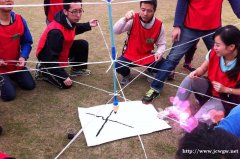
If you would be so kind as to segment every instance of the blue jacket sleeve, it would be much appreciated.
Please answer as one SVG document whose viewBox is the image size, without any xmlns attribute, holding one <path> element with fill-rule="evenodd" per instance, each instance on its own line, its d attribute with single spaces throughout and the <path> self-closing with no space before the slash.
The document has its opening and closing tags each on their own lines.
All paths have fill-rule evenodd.
<svg viewBox="0 0 240 159">
<path fill-rule="evenodd" d="M 188 5 L 188 0 L 178 0 L 177 3 L 175 14 L 174 22 L 173 26 L 175 27 L 178 26 L 180 27 L 184 25 L 184 22 L 187 11 Z"/>
<path fill-rule="evenodd" d="M 20 56 L 26 59 L 28 59 L 29 55 L 31 51 L 33 42 L 31 34 L 26 22 L 26 21 L 22 16 L 22 20 L 24 25 L 24 33 L 20 40 L 20 46 L 21 44 L 20 50 L 21 48 L 21 54 Z"/>
<path fill-rule="evenodd" d="M 233 11 L 238 18 L 240 19 L 240 0 L 229 0 L 229 2 L 233 10 Z"/>
</svg>

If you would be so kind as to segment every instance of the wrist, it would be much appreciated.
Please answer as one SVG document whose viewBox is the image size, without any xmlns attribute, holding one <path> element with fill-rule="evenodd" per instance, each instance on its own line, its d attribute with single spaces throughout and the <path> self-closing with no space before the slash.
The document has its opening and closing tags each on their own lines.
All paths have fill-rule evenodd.
<svg viewBox="0 0 240 159">
<path fill-rule="evenodd" d="M 227 88 L 227 92 L 228 94 L 232 94 L 233 91 L 232 88 Z"/>
<path fill-rule="evenodd" d="M 125 16 L 123 19 L 124 22 L 128 22 L 128 20 Z"/>
</svg>

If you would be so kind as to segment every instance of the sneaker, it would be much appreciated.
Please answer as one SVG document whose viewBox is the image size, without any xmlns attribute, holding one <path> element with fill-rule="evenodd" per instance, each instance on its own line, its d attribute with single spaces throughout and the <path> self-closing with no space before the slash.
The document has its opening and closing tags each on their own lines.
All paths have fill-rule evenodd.
<svg viewBox="0 0 240 159">
<path fill-rule="evenodd" d="M 169 76 L 168 75 L 168 80 L 171 81 L 173 81 L 175 76 L 175 72 L 173 71 L 172 70 Z"/>
<path fill-rule="evenodd" d="M 154 99 L 158 97 L 160 93 L 159 93 L 152 89 L 150 89 L 143 98 L 142 101 L 143 104 L 147 104 L 151 103 Z"/>
<path fill-rule="evenodd" d="M 191 72 L 197 69 L 194 68 L 194 66 L 193 68 L 191 64 L 184 63 L 183 67 L 189 71 Z"/>
<path fill-rule="evenodd" d="M 124 86 L 128 84 L 131 80 L 132 79 L 130 74 L 128 75 L 123 77 L 121 81 L 120 82 L 121 85 Z"/>
<path fill-rule="evenodd" d="M 42 67 L 41 63 L 37 63 L 36 65 L 35 78 L 37 80 L 42 80 L 43 78 L 42 72 L 41 71 Z"/>
<path fill-rule="evenodd" d="M 86 76 L 91 74 L 91 71 L 87 69 L 78 69 L 80 70 L 71 69 L 70 76 L 78 76 L 81 75 L 79 76 L 84 75 Z"/>
</svg>

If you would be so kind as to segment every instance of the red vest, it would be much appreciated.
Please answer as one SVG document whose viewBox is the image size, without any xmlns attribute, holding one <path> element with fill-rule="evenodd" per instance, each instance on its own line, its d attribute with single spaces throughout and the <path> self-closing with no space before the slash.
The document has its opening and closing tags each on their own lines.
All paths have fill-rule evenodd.
<svg viewBox="0 0 240 159">
<path fill-rule="evenodd" d="M 4 159 L 9 158 L 9 156 L 1 152 L 0 153 L 0 159 Z"/>
<path fill-rule="evenodd" d="M 208 77 L 211 82 L 214 81 L 216 81 L 222 84 L 227 87 L 232 88 L 236 88 L 237 81 L 240 81 L 240 74 L 239 72 L 238 80 L 236 81 L 232 80 L 229 79 L 226 73 L 222 72 L 221 68 L 220 67 L 220 57 L 218 56 L 217 55 L 214 49 L 213 48 L 210 54 L 209 62 L 208 67 Z M 212 89 L 212 95 L 216 97 L 219 97 L 219 93 Z"/>
<path fill-rule="evenodd" d="M 69 52 L 70 49 L 72 45 L 74 39 L 75 33 L 75 28 L 70 30 L 66 28 L 62 25 L 54 20 L 47 26 L 47 27 L 41 36 L 41 38 L 40 38 L 36 53 L 36 57 L 40 53 L 43 48 L 44 48 L 48 33 L 52 30 L 55 29 L 57 29 L 61 31 L 64 37 L 64 40 L 62 50 L 59 56 L 59 62 L 68 62 Z M 66 63 L 61 63 L 58 65 L 62 66 L 66 66 L 68 64 Z"/>
<path fill-rule="evenodd" d="M 4 61 L 9 60 L 18 60 L 20 56 L 20 39 L 21 37 L 24 33 L 24 24 L 23 24 L 21 16 L 16 14 L 16 18 L 14 22 L 10 25 L 5 26 L 1 25 L 0 26 L 0 59 L 3 59 Z M 18 69 L 16 66 L 16 62 L 6 62 L 9 64 L 6 66 L 0 66 L 0 73 L 3 73 L 16 70 Z"/>
<path fill-rule="evenodd" d="M 138 13 L 136 13 L 133 21 L 132 28 L 130 34 L 128 38 L 128 41 L 126 45 L 126 49 L 123 53 L 123 57 L 131 61 L 137 61 L 136 64 L 142 65 L 146 65 L 152 63 L 155 59 L 153 55 L 152 54 L 152 50 L 154 50 L 154 44 L 157 40 L 159 36 L 161 30 L 162 22 L 156 18 L 154 24 L 151 29 L 145 29 L 141 24 L 140 18 Z M 142 60 L 138 60 L 141 59 L 143 58 L 145 59 Z M 148 57 L 149 58 L 144 58 L 146 57 Z"/>
<path fill-rule="evenodd" d="M 212 30 L 217 28 L 221 26 L 221 16 L 222 4 L 223 0 L 189 0 L 189 3 L 187 13 L 185 19 L 185 26 L 188 28 L 200 30 Z"/>
<path fill-rule="evenodd" d="M 63 5 L 51 5 L 47 7 L 49 8 L 47 18 L 50 22 L 53 20 L 56 13 L 63 9 Z M 59 3 L 63 3 L 63 0 L 50 0 L 50 4 Z"/>
</svg>

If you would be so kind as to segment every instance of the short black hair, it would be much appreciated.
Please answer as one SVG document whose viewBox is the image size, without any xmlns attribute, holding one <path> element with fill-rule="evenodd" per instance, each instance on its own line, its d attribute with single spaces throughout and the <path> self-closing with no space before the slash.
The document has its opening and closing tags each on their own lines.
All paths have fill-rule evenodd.
<svg viewBox="0 0 240 159">
<path fill-rule="evenodd" d="M 82 3 L 82 0 L 63 0 L 64 5 L 63 8 L 67 10 L 69 10 L 70 6 L 69 2 L 70 3 Z M 64 4 L 67 3 L 69 4 Z"/>
<path fill-rule="evenodd" d="M 209 128 L 209 126 L 208 125 L 204 123 L 200 123 L 191 133 L 186 133 L 179 141 L 178 149 L 176 153 L 176 158 L 179 159 L 240 159 L 240 139 L 237 137 L 228 132 L 221 128 Z M 226 151 L 235 151 L 233 152 L 228 152 Z"/>
<path fill-rule="evenodd" d="M 142 0 L 144 1 L 140 1 L 140 8 L 142 4 L 142 3 L 154 5 L 153 6 L 154 11 L 156 11 L 157 5 L 157 0 L 144 0 L 146 1 Z"/>
</svg>

